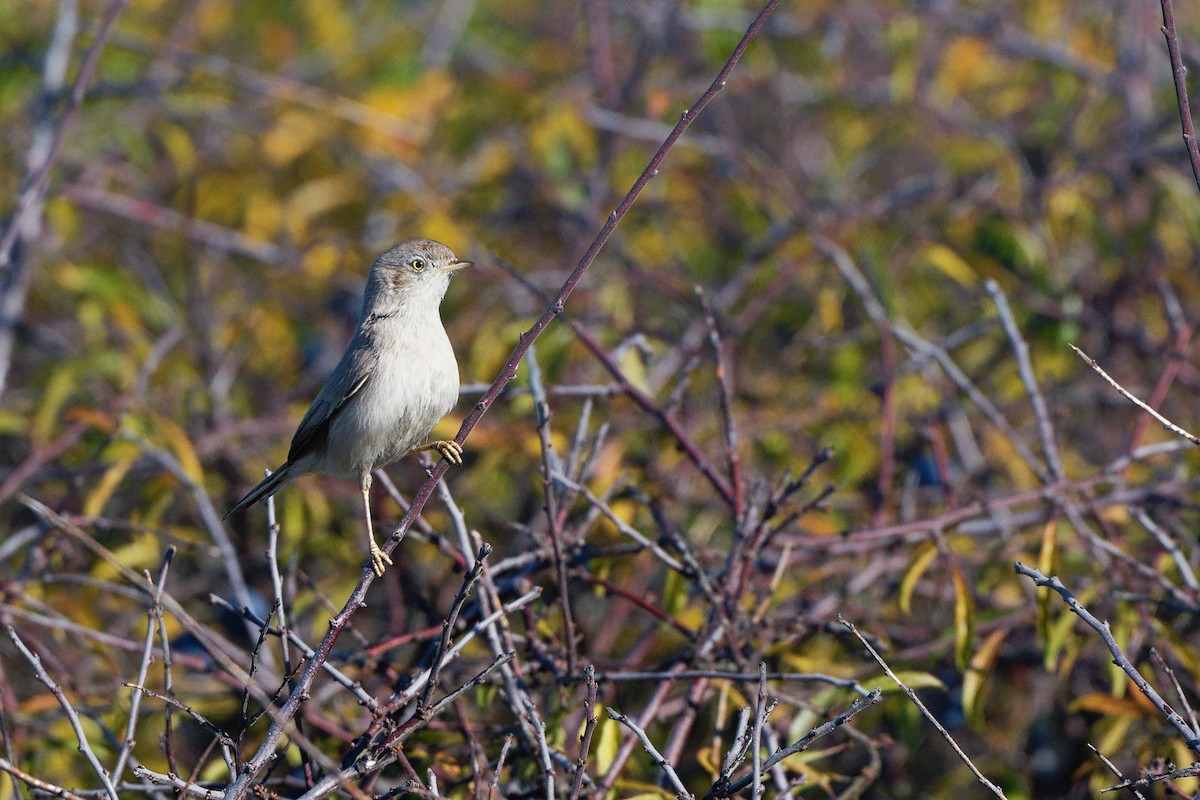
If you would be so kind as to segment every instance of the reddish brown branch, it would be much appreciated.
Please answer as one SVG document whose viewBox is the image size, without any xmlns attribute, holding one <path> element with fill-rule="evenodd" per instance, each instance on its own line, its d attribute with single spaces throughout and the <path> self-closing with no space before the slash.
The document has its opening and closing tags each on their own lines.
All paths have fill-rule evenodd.
<svg viewBox="0 0 1200 800">
<path fill-rule="evenodd" d="M 1200 148 L 1197 144 L 1186 86 L 1187 68 L 1183 65 L 1175 28 L 1172 0 L 1160 0 L 1163 18 L 1162 32 L 1166 40 L 1179 111 L 1183 138 L 1188 154 L 1197 188 L 1200 188 Z"/>
</svg>

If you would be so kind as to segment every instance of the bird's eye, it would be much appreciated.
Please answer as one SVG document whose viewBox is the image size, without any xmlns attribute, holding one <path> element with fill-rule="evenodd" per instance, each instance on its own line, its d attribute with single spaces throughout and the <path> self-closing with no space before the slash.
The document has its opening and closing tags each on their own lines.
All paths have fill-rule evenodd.
<svg viewBox="0 0 1200 800">
<path fill-rule="evenodd" d="M 415 258 L 410 261 L 409 267 L 415 272 L 422 272 L 426 267 L 426 261 L 421 258 Z"/>
</svg>

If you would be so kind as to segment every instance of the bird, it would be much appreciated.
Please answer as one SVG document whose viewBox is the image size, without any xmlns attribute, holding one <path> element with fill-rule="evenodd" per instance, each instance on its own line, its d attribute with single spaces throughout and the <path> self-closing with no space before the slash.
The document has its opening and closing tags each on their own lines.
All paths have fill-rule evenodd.
<svg viewBox="0 0 1200 800">
<path fill-rule="evenodd" d="M 437 422 L 455 406 L 459 392 L 459 371 L 453 348 L 441 320 L 440 307 L 453 274 L 474 264 L 458 258 L 445 244 L 423 239 L 399 243 L 375 260 L 367 279 L 360 318 L 347 350 L 302 419 L 292 439 L 286 460 L 231 508 L 225 518 L 275 494 L 302 474 L 317 473 L 358 480 L 365 514 L 370 565 L 379 577 L 393 560 L 381 550 L 374 536 L 370 500 L 373 471 L 412 453 L 434 450 L 452 464 L 462 464 L 463 447 L 454 440 L 426 441 Z"/>
</svg>

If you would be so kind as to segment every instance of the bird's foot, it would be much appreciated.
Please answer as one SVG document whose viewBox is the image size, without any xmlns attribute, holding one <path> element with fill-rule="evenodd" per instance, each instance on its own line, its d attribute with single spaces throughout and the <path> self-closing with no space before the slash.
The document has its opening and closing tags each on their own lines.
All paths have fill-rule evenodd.
<svg viewBox="0 0 1200 800">
<path fill-rule="evenodd" d="M 384 574 L 385 568 L 385 564 L 389 566 L 393 564 L 392 559 L 381 549 L 372 536 L 370 539 L 369 549 L 372 568 L 376 575 L 380 577 Z"/>
<path fill-rule="evenodd" d="M 438 440 L 413 449 L 413 453 L 432 450 L 437 452 L 450 463 L 456 465 L 462 465 L 463 447 L 455 441 L 451 440 Z"/>
</svg>

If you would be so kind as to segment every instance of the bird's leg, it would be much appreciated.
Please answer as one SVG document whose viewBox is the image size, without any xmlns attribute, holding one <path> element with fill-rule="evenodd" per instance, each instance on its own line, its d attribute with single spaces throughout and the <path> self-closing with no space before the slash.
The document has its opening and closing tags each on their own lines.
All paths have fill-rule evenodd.
<svg viewBox="0 0 1200 800">
<path fill-rule="evenodd" d="M 408 455 L 426 451 L 436 451 L 449 462 L 456 465 L 461 465 L 463 449 L 456 441 L 450 440 L 438 440 L 416 447 L 409 451 Z"/>
<path fill-rule="evenodd" d="M 370 490 L 372 483 L 372 474 L 368 471 L 363 474 L 360 485 L 363 501 L 369 546 L 369 552 L 373 571 L 380 577 L 384 574 L 385 566 L 393 563 L 389 556 L 381 550 L 375 539 L 373 531 L 372 515 L 370 503 Z"/>
</svg>

